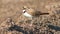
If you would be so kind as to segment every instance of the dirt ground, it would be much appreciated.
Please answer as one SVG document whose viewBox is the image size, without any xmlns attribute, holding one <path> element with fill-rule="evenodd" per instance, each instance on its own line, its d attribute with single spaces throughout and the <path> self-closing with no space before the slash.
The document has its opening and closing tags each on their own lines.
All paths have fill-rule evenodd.
<svg viewBox="0 0 60 34">
<path fill-rule="evenodd" d="M 0 0 L 0 34 L 60 34 L 60 0 Z M 22 15 L 23 14 L 22 11 L 22 7 L 25 6 L 26 6 L 30 8 L 34 8 L 35 10 L 40 11 L 46 13 L 50 13 L 47 15 L 39 15 L 39 16 L 34 18 L 34 19 L 31 20 L 27 18 Z M 14 25 L 12 25 L 8 22 L 7 22 L 9 17 L 10 18 L 11 18 L 14 23 Z M 31 21 L 33 24 L 33 26 L 30 26 Z"/>
</svg>

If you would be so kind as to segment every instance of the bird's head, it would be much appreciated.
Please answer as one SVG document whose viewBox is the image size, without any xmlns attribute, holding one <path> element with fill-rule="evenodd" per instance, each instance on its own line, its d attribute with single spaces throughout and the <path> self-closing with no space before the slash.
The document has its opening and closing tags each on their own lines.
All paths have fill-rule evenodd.
<svg viewBox="0 0 60 34">
<path fill-rule="evenodd" d="M 27 6 L 23 6 L 23 13 L 25 13 L 27 8 Z"/>
</svg>

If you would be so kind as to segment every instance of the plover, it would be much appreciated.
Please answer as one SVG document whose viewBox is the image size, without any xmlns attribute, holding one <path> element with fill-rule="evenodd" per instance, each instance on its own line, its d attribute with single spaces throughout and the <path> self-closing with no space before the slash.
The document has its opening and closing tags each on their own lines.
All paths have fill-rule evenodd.
<svg viewBox="0 0 60 34">
<path fill-rule="evenodd" d="M 48 15 L 50 13 L 43 13 L 32 8 L 23 7 L 23 15 L 30 18 L 41 15 Z"/>
<path fill-rule="evenodd" d="M 27 8 L 25 5 L 23 8 L 23 15 L 26 17 L 33 19 L 35 16 L 45 14 L 49 14 L 47 13 L 41 13 L 40 11 L 36 11 L 36 10 L 32 8 Z M 32 26 L 32 23 L 31 24 Z"/>
</svg>

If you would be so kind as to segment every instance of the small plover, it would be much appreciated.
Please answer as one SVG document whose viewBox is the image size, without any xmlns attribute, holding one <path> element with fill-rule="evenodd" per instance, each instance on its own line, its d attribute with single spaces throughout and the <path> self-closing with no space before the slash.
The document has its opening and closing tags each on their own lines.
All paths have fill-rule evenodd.
<svg viewBox="0 0 60 34">
<path fill-rule="evenodd" d="M 40 11 L 36 11 L 36 10 L 31 8 L 23 7 L 23 15 L 26 17 L 33 19 L 33 17 L 41 14 L 41 15 L 44 14 L 48 14 L 46 13 L 41 13 Z M 32 26 L 32 23 L 31 24 Z"/>
<path fill-rule="evenodd" d="M 26 7 L 23 7 L 23 15 L 27 17 L 31 17 L 29 18 L 35 17 L 41 15 L 48 15 L 50 13 L 46 13 L 38 11 L 32 8 L 30 8 L 26 9 Z"/>
</svg>

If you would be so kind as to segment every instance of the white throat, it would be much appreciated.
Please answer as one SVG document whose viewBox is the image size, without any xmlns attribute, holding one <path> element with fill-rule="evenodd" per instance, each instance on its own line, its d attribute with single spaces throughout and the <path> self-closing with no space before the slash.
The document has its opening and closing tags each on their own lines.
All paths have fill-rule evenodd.
<svg viewBox="0 0 60 34">
<path fill-rule="evenodd" d="M 26 11 L 23 15 L 27 17 L 28 17 L 32 18 L 33 16 L 29 14 L 28 14 Z"/>
</svg>

